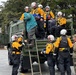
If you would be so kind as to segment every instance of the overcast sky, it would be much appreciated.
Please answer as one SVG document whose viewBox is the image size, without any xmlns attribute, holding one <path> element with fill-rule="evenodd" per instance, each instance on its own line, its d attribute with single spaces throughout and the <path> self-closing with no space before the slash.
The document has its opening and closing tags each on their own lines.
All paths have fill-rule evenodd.
<svg viewBox="0 0 76 75">
<path fill-rule="evenodd" d="M 0 0 L 0 5 L 2 5 L 1 1 L 2 3 L 3 1 L 6 2 L 8 0 Z"/>
</svg>

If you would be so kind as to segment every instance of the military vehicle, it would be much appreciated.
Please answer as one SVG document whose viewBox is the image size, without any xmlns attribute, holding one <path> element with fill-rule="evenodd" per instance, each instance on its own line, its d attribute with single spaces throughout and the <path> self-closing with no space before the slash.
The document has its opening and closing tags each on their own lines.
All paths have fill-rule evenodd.
<svg viewBox="0 0 76 75">
<path fill-rule="evenodd" d="M 30 59 L 28 50 L 31 50 L 32 58 L 31 57 L 33 63 L 35 61 L 38 62 L 37 57 L 34 56 L 36 53 L 38 49 L 38 54 L 40 63 L 44 63 L 46 60 L 46 56 L 41 54 L 40 51 L 41 53 L 42 49 L 44 49 L 47 42 L 47 39 L 39 40 L 35 39 L 34 47 L 31 49 L 29 48 L 25 45 L 22 51 L 21 62 L 21 71 L 28 71 L 26 70 L 30 69 L 31 65 L 30 67 Z M 9 41 L 11 42 L 11 36 L 15 34 L 18 35 L 22 35 L 22 33 L 25 29 L 25 25 L 23 21 L 19 21 L 16 23 L 10 23 L 10 27 L 9 36 L 10 34 L 9 39 L 10 37 Z M 66 28 L 68 32 L 67 35 L 72 36 L 74 33 L 73 23 L 72 18 L 71 19 L 67 19 L 67 23 Z M 10 57 L 9 60 L 11 60 Z M 11 63 L 11 62 L 12 61 L 8 62 Z M 70 59 L 72 60 L 72 58 Z M 72 65 L 72 61 L 71 62 Z M 11 50 L 11 49 L 10 48 L 10 50 Z"/>
</svg>

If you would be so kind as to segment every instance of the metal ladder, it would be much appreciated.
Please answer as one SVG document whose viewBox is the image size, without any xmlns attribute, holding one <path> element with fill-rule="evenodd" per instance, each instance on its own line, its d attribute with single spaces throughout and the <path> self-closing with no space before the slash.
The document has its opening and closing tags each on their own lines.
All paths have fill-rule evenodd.
<svg viewBox="0 0 76 75">
<path fill-rule="evenodd" d="M 40 63 L 38 51 L 37 44 L 36 40 L 35 39 L 36 49 L 36 54 L 34 55 L 31 54 L 31 50 L 29 48 L 29 56 L 30 60 L 31 72 L 32 75 L 38 75 L 36 74 L 41 75 L 42 75 Z M 39 71 L 38 72 L 34 72 L 33 68 L 32 57 L 37 57 L 38 65 Z"/>
</svg>

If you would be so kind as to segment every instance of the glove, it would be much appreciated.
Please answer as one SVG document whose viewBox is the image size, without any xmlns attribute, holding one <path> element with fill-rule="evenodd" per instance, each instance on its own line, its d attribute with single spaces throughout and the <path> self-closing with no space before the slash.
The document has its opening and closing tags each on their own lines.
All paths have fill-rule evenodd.
<svg viewBox="0 0 76 75">
<path fill-rule="evenodd" d="M 44 28 L 46 28 L 46 21 L 44 21 Z"/>
<path fill-rule="evenodd" d="M 45 54 L 46 52 L 44 48 L 41 52 L 41 54 Z"/>
<path fill-rule="evenodd" d="M 44 28 L 46 28 L 46 23 L 44 23 Z"/>
<path fill-rule="evenodd" d="M 23 41 L 27 43 L 27 40 L 25 40 Z"/>
<path fill-rule="evenodd" d="M 25 43 L 22 43 L 23 46 L 25 46 Z"/>
<path fill-rule="evenodd" d="M 45 54 L 45 51 L 41 51 L 41 54 Z"/>
</svg>

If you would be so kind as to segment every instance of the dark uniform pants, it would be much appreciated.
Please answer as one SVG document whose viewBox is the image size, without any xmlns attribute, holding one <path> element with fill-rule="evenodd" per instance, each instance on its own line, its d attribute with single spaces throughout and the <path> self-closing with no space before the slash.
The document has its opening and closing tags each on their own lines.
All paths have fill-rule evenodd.
<svg viewBox="0 0 76 75">
<path fill-rule="evenodd" d="M 57 29 L 56 31 L 57 27 L 56 24 L 54 27 L 53 25 L 50 29 L 50 33 L 55 36 L 57 36 Z"/>
<path fill-rule="evenodd" d="M 44 21 L 36 20 L 37 21 L 37 25 L 36 34 L 36 38 L 39 39 L 44 39 L 45 35 L 44 25 Z"/>
<path fill-rule="evenodd" d="M 12 75 L 17 75 L 18 73 L 19 66 L 20 62 L 20 54 L 16 54 L 18 55 L 14 54 L 13 57 L 13 64 L 12 71 Z"/>
<path fill-rule="evenodd" d="M 53 59 L 53 55 L 49 55 L 47 58 L 47 60 L 50 72 L 50 75 L 55 75 L 55 67 L 54 69 L 55 65 L 55 60 Z"/>
<path fill-rule="evenodd" d="M 59 63 L 59 67 L 61 74 L 61 75 L 65 75 L 65 70 L 67 71 L 67 75 L 71 75 L 70 62 L 70 53 L 68 52 L 59 52 L 59 56 L 58 59 Z M 67 69 L 65 69 L 65 68 L 66 68 Z"/>
<path fill-rule="evenodd" d="M 55 19 L 49 19 L 51 20 L 46 20 L 46 29 L 47 35 L 50 35 L 51 33 L 51 28 L 55 26 L 56 24 L 56 23 Z"/>
<path fill-rule="evenodd" d="M 57 37 L 61 36 L 60 35 L 60 31 L 65 28 L 64 24 L 63 26 L 57 26 L 55 25 L 51 27 L 50 32 L 51 34 Z"/>
</svg>

